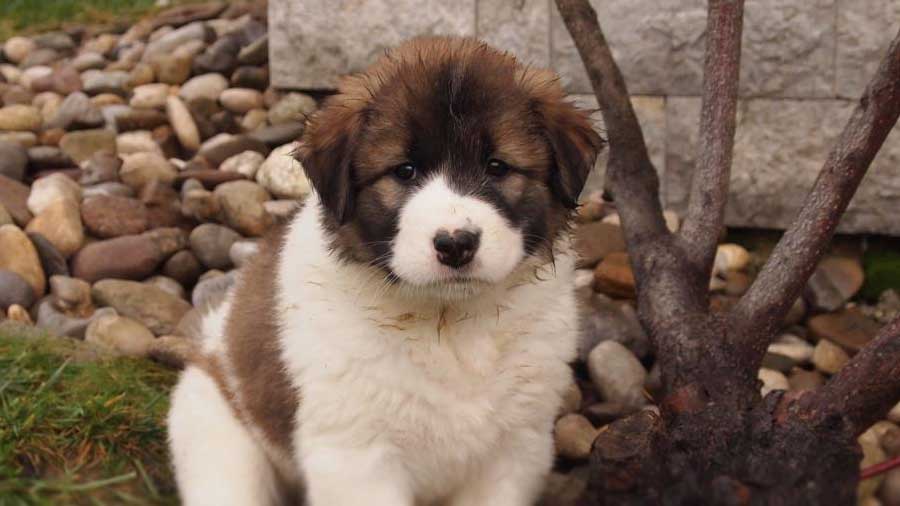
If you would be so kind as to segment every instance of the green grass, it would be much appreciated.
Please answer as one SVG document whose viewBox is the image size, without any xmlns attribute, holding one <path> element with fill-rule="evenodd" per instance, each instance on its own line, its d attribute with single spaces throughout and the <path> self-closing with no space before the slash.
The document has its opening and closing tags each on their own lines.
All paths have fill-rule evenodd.
<svg viewBox="0 0 900 506">
<path fill-rule="evenodd" d="M 168 393 L 175 380 L 175 373 L 147 360 L 101 357 L 81 342 L 49 337 L 31 329 L 0 323 L 0 505 L 47 505 L 113 504 L 158 505 L 177 504 L 172 475 L 168 462 L 164 417 L 168 407 Z"/>
</svg>

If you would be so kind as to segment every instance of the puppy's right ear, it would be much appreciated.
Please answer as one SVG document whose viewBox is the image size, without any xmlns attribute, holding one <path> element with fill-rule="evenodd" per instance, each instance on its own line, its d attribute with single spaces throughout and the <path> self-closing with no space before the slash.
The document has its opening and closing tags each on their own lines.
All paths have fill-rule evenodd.
<svg viewBox="0 0 900 506">
<path fill-rule="evenodd" d="M 324 106 L 311 117 L 306 127 L 296 154 L 326 211 L 341 225 L 352 215 L 354 201 L 353 174 L 353 161 L 357 140 L 362 127 L 363 117 L 359 108 L 350 107 L 337 95 L 327 100 Z"/>
</svg>

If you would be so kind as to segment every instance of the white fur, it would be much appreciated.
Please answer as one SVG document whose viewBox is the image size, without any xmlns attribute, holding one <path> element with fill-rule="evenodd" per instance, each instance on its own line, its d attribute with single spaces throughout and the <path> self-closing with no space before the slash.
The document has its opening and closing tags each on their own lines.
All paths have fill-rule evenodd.
<svg viewBox="0 0 900 506">
<path fill-rule="evenodd" d="M 554 265 L 535 258 L 523 259 L 522 238 L 491 206 L 479 200 L 454 194 L 438 179 L 409 201 L 402 213 L 393 266 L 408 286 L 389 285 L 380 270 L 341 261 L 331 252 L 320 222 L 321 207 L 314 196 L 290 225 L 277 274 L 277 295 L 282 354 L 292 381 L 302 394 L 295 436 L 295 477 L 304 479 L 310 506 L 390 505 L 523 506 L 534 503 L 553 460 L 552 425 L 572 373 L 567 364 L 575 356 L 576 314 L 573 287 L 573 264 L 567 240 L 558 241 Z M 272 479 L 256 467 L 263 445 L 251 446 L 247 440 L 252 431 L 242 430 L 199 370 L 192 369 L 186 372 L 175 394 L 170 423 L 177 478 L 187 506 L 214 504 L 206 495 L 214 481 L 238 497 L 259 494 L 247 504 L 273 504 L 266 491 Z M 482 228 L 482 246 L 468 275 L 484 280 L 471 297 L 437 297 L 415 285 L 440 280 L 448 273 L 429 255 L 434 228 L 471 224 Z M 211 322 L 203 328 L 221 333 L 221 325 Z M 207 318 L 214 320 L 224 317 L 220 310 Z M 215 504 L 239 504 L 239 499 Z M 222 424 L 219 432 L 208 428 Z"/>
</svg>

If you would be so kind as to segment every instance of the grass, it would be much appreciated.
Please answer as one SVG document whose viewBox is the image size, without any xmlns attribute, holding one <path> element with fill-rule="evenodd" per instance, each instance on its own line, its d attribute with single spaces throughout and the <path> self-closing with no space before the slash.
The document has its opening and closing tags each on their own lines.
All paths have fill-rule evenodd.
<svg viewBox="0 0 900 506">
<path fill-rule="evenodd" d="M 98 355 L 81 342 L 50 337 L 31 329 L 0 323 L 0 505 L 98 505 L 109 504 L 160 505 L 177 504 L 165 441 L 164 417 L 168 407 L 168 393 L 175 380 L 175 373 L 147 360 L 111 358 Z"/>
</svg>

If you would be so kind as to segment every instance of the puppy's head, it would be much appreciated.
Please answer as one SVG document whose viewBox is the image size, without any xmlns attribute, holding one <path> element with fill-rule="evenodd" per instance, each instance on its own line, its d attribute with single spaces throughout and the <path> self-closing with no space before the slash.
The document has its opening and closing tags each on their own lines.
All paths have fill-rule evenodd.
<svg viewBox="0 0 900 506">
<path fill-rule="evenodd" d="M 390 52 L 364 73 L 347 78 L 339 89 L 311 119 L 303 137 L 298 155 L 325 209 L 324 226 L 333 233 L 335 249 L 346 258 L 378 266 L 391 280 L 419 289 L 417 293 L 470 294 L 487 285 L 500 282 L 531 256 L 551 255 L 553 242 L 566 227 L 568 219 L 602 144 L 585 114 L 566 101 L 555 73 L 521 67 L 514 58 L 473 39 L 455 38 L 417 38 Z"/>
</svg>

